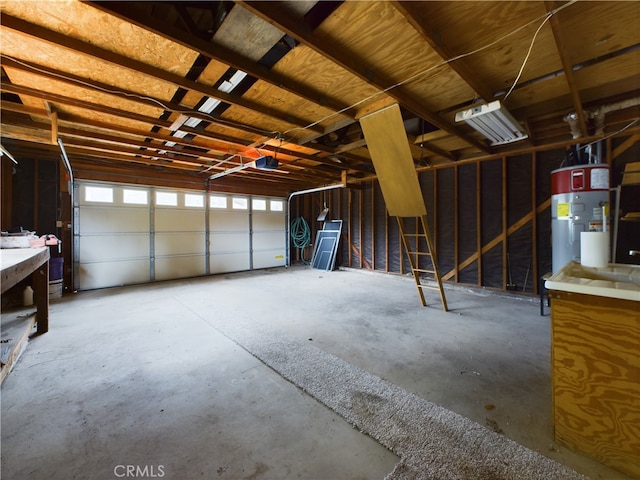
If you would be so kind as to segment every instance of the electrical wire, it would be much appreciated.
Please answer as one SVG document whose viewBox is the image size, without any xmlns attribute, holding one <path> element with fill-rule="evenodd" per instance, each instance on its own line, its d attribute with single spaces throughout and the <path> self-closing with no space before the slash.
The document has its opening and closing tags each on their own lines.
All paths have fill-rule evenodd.
<svg viewBox="0 0 640 480">
<path fill-rule="evenodd" d="M 578 150 L 582 150 L 595 144 L 599 142 L 618 135 L 623 132 L 630 128 L 637 123 L 640 122 L 640 118 L 636 118 L 628 124 L 622 128 L 603 137 L 581 146 Z"/>
<path fill-rule="evenodd" d="M 309 225 L 303 217 L 296 217 L 291 223 L 291 236 L 294 247 L 300 249 L 300 256 L 304 264 L 309 263 L 304 257 L 304 249 L 310 245 L 311 241 L 311 233 Z"/>
<path fill-rule="evenodd" d="M 517 33 L 542 19 L 542 23 L 538 27 L 531 41 L 528 51 L 517 75 L 511 87 L 504 97 L 506 99 L 510 94 L 517 84 L 528 61 L 534 44 L 539 32 L 552 16 L 577 2 L 579 0 L 570 0 L 570 1 L 523 25 L 487 44 L 471 51 L 440 62 L 384 89 L 342 109 L 328 115 L 303 127 L 295 127 L 281 133 L 276 131 L 264 132 L 265 138 L 258 144 L 265 147 L 272 138 L 280 140 L 280 148 L 286 135 L 298 130 L 307 130 L 334 117 L 342 114 L 394 89 L 412 82 L 441 67 L 455 61 L 475 54 L 492 47 L 507 38 Z M 207 113 L 191 109 L 178 109 L 169 107 L 159 100 L 152 97 L 119 90 L 113 90 L 95 85 L 84 81 L 57 73 L 53 73 L 21 61 L 13 57 L 6 55 L 4 56 L 30 69 L 44 73 L 111 94 L 126 97 L 132 97 L 155 103 L 167 111 L 175 113 L 203 116 L 215 122 L 225 123 L 243 130 L 243 125 L 221 119 Z"/>
<path fill-rule="evenodd" d="M 3 54 L 4 57 L 29 69 L 43 74 L 61 79 L 64 81 L 80 85 L 109 94 L 126 98 L 135 98 L 140 100 L 157 104 L 164 110 L 169 112 L 194 116 L 202 120 L 218 123 L 244 130 L 246 126 L 242 124 L 228 120 L 222 119 L 203 111 L 186 108 L 180 108 L 170 107 L 162 101 L 148 96 L 116 89 L 110 89 L 76 78 L 59 73 L 49 71 L 18 59 L 9 55 Z M 267 131 L 265 130 L 260 133 L 271 138 L 271 136 L 280 134 L 276 131 Z"/>
<path fill-rule="evenodd" d="M 453 62 L 473 55 L 494 46 L 505 39 L 517 33 L 542 19 L 542 21 L 535 33 L 526 56 L 521 66 L 520 71 L 508 93 L 515 87 L 528 60 L 532 48 L 538 33 L 544 24 L 554 15 L 577 2 L 579 0 L 570 0 L 570 1 L 551 11 L 542 16 L 536 18 L 491 42 L 483 46 L 469 52 L 461 54 L 436 64 L 386 88 L 336 112 L 331 113 L 323 118 L 304 127 L 296 127 L 283 132 L 284 135 L 297 130 L 306 130 L 367 102 L 389 91 L 411 82 L 443 66 Z"/>
<path fill-rule="evenodd" d="M 518 73 L 513 83 L 510 88 L 506 93 L 503 98 L 503 100 L 506 100 L 513 90 L 521 77 L 525 67 L 528 62 L 531 52 L 536 40 L 538 35 L 542 28 L 553 15 L 552 13 L 549 13 L 537 29 L 531 41 L 526 55 Z"/>
</svg>

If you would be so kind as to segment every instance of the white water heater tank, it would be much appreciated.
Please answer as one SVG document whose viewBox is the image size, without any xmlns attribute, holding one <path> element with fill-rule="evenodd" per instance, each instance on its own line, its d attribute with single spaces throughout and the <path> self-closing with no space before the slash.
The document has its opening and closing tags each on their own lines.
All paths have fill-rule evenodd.
<svg viewBox="0 0 640 480">
<path fill-rule="evenodd" d="M 551 172 L 552 200 L 551 206 L 552 228 L 552 269 L 554 273 L 561 269 L 565 264 L 571 261 L 580 261 L 580 233 L 594 228 L 595 220 L 608 223 L 607 219 L 593 219 L 594 211 L 601 212 L 603 207 L 607 208 L 609 204 L 610 167 L 606 164 L 589 164 L 561 168 Z"/>
</svg>

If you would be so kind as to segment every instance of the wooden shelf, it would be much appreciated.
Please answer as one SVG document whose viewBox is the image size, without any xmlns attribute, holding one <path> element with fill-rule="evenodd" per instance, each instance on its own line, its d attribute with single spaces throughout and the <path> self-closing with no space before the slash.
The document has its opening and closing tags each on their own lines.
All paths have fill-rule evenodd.
<svg viewBox="0 0 640 480">
<path fill-rule="evenodd" d="M 623 175 L 622 186 L 640 185 L 640 162 L 633 162 L 625 164 L 625 170 Z"/>
</svg>

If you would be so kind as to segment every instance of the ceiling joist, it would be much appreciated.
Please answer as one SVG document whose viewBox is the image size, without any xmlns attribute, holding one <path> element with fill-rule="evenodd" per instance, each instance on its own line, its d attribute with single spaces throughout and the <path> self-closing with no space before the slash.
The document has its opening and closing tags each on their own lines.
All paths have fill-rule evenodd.
<svg viewBox="0 0 640 480">
<path fill-rule="evenodd" d="M 352 185 L 376 175 L 357 119 L 392 104 L 399 103 L 416 168 L 425 168 L 566 146 L 616 135 L 637 135 L 639 112 L 638 66 L 640 62 L 640 31 L 628 26 L 640 22 L 640 10 L 634 2 L 617 1 L 443 2 L 412 1 L 326 2 L 155 2 L 28 2 L 5 0 L 0 18 L 2 78 L 2 140 L 20 155 L 32 150 L 32 158 L 58 158 L 57 137 L 63 138 L 73 164 L 86 176 L 93 170 L 100 178 L 163 178 L 164 171 L 177 185 L 182 174 L 186 183 L 204 185 L 210 174 L 235 167 L 241 161 L 263 155 L 277 156 L 280 166 L 274 171 L 247 169 L 215 180 L 213 188 L 286 192 L 339 181 L 345 176 Z M 455 112 L 508 96 L 505 106 L 526 129 L 530 140 L 495 147 L 466 124 L 454 122 Z M 565 116 L 575 114 L 580 137 L 575 139 Z M 601 124 L 595 125 L 594 112 L 605 112 Z"/>
</svg>

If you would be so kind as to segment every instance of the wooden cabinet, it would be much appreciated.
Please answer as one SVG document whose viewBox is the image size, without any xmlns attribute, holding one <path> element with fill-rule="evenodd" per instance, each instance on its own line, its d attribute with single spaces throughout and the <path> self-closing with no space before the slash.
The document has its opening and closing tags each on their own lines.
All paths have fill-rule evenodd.
<svg viewBox="0 0 640 480">
<path fill-rule="evenodd" d="M 551 291 L 553 414 L 555 440 L 636 478 L 640 478 L 640 302 L 560 291 Z"/>
</svg>

